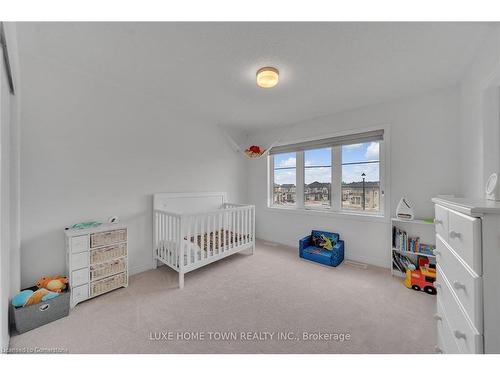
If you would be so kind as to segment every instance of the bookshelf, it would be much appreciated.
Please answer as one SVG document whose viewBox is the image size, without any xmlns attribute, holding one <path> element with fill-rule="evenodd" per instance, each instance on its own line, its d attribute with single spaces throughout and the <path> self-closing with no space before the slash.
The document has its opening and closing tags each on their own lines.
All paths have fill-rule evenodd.
<svg viewBox="0 0 500 375">
<path fill-rule="evenodd" d="M 426 257 L 431 263 L 435 263 L 435 256 L 432 252 L 432 248 L 435 248 L 435 231 L 433 221 L 421 219 L 408 220 L 404 220 L 397 218 L 391 218 L 391 224 L 390 237 L 389 242 L 390 246 L 391 272 L 393 276 L 404 278 L 406 266 L 410 263 L 417 265 L 419 257 Z"/>
</svg>

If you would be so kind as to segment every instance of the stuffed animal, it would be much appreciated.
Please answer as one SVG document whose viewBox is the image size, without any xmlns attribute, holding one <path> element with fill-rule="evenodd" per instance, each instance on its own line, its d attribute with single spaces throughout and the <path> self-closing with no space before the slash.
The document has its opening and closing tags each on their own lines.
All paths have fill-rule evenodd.
<svg viewBox="0 0 500 375">
<path fill-rule="evenodd" d="M 68 282 L 68 278 L 63 276 L 57 275 L 56 276 L 48 277 L 43 277 L 37 281 L 37 287 L 46 289 L 53 292 L 59 293 L 66 289 Z"/>
<path fill-rule="evenodd" d="M 259 146 L 253 145 L 246 149 L 245 152 L 247 156 L 252 158 L 261 156 L 265 151 L 265 150 L 260 148 Z"/>
<path fill-rule="evenodd" d="M 53 298 L 55 298 L 60 295 L 43 288 L 34 292 L 31 290 L 24 290 L 19 293 L 13 298 L 11 302 L 14 307 L 22 307 L 31 305 L 46 301 Z"/>
</svg>

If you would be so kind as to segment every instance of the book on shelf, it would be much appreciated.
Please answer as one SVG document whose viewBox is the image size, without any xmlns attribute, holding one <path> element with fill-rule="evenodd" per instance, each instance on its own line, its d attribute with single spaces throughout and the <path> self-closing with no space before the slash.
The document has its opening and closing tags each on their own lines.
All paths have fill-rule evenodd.
<svg viewBox="0 0 500 375">
<path fill-rule="evenodd" d="M 392 245 L 393 249 L 400 250 L 398 251 L 426 255 L 433 255 L 434 245 L 422 244 L 418 236 L 414 237 L 409 237 L 407 232 L 393 225 L 392 232 Z"/>
<path fill-rule="evenodd" d="M 403 273 L 405 273 L 408 269 L 412 270 L 416 269 L 416 264 L 412 261 L 406 256 L 405 255 L 393 252 L 393 269 L 394 269 Z"/>
</svg>

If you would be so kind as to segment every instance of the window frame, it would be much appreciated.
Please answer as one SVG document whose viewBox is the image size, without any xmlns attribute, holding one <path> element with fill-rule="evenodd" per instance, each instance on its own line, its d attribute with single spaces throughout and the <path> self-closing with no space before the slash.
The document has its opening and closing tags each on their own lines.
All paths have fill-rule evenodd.
<svg viewBox="0 0 500 375">
<path fill-rule="evenodd" d="M 390 139 L 389 130 L 388 126 L 367 129 L 370 130 L 384 129 L 384 139 L 379 141 L 379 177 L 380 191 L 379 212 L 369 212 L 361 210 L 345 209 L 342 208 L 342 145 L 333 146 L 331 154 L 331 188 L 330 207 L 307 207 L 304 203 L 305 163 L 304 162 L 304 151 L 295 151 L 296 155 L 296 202 L 294 206 L 283 206 L 273 204 L 274 164 L 274 158 L 275 154 L 268 155 L 268 208 L 272 209 L 287 210 L 297 212 L 319 213 L 347 215 L 378 218 L 385 218 L 388 212 L 389 194 L 385 182 L 388 177 L 388 156 L 387 156 Z M 342 133 L 341 135 L 354 134 L 361 130 Z M 318 139 L 328 138 L 326 136 Z"/>
</svg>

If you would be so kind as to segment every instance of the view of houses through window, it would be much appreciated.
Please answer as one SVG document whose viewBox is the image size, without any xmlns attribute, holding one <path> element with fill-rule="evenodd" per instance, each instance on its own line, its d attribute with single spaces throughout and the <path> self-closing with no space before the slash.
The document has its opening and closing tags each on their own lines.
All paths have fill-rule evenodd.
<svg viewBox="0 0 500 375">
<path fill-rule="evenodd" d="M 296 199 L 296 152 L 290 153 L 278 154 L 274 156 L 274 166 L 273 205 L 278 205 L 291 206 L 295 205 Z"/>
<path fill-rule="evenodd" d="M 380 207 L 379 150 L 379 142 L 369 142 L 342 146 L 342 209 L 375 212 L 379 211 Z"/>
<path fill-rule="evenodd" d="M 341 197 L 336 198 L 341 210 L 350 211 L 361 211 L 375 213 L 380 211 L 380 164 L 379 151 L 380 145 L 378 141 L 336 146 L 340 148 L 341 160 L 334 160 L 332 166 L 332 153 L 334 148 L 330 147 L 303 151 L 303 165 L 297 165 L 297 158 L 298 152 L 285 153 L 272 155 L 273 159 L 273 172 L 272 206 L 297 206 L 297 185 L 303 183 L 304 208 L 331 208 L 333 203 L 332 190 L 333 172 L 342 174 L 335 181 L 341 180 Z M 303 180 L 298 182 L 297 167 L 303 169 Z M 298 174 L 302 180 L 302 174 Z"/>
<path fill-rule="evenodd" d="M 330 207 L 331 203 L 331 192 L 332 170 L 331 162 L 332 158 L 331 154 L 332 150 L 331 148 L 324 148 L 318 149 L 304 151 L 304 203 L 305 207 Z"/>
</svg>

